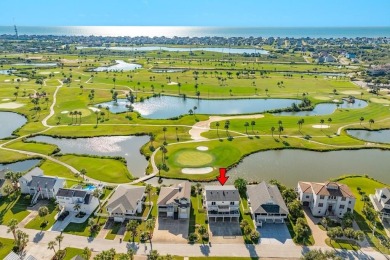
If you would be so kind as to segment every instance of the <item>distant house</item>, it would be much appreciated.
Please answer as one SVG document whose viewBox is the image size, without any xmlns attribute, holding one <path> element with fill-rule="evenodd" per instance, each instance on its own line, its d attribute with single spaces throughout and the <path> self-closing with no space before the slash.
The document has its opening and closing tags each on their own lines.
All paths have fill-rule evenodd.
<svg viewBox="0 0 390 260">
<path fill-rule="evenodd" d="M 21 259 L 26 260 L 37 260 L 34 256 L 30 255 L 19 256 L 19 255 L 12 251 L 2 260 L 23 260 Z"/>
<path fill-rule="evenodd" d="M 256 185 L 251 185 L 247 186 L 248 203 L 253 218 L 258 226 L 260 226 L 264 223 L 284 223 L 284 219 L 286 219 L 289 213 L 288 209 L 285 203 L 277 186 L 269 184 L 264 181 Z"/>
<path fill-rule="evenodd" d="M 55 198 L 56 195 L 59 189 L 64 187 L 66 182 L 63 178 L 44 176 L 43 172 L 40 168 L 36 167 L 23 176 L 19 179 L 19 183 L 22 194 L 29 194 L 33 196 L 31 202 L 34 205 L 38 198 L 45 199 Z"/>
<path fill-rule="evenodd" d="M 371 201 L 376 211 L 378 212 L 381 219 L 390 219 L 390 189 L 388 188 L 384 188 L 380 189 L 376 189 L 375 194 L 373 194 L 369 195 Z"/>
<path fill-rule="evenodd" d="M 158 217 L 169 217 L 175 219 L 185 219 L 189 218 L 190 214 L 191 202 L 190 198 L 191 194 L 191 185 L 187 180 L 177 185 L 169 187 L 161 187 L 159 197 L 157 202 L 158 210 Z"/>
<path fill-rule="evenodd" d="M 2 169 L 4 170 L 0 170 L 0 197 L 4 196 L 3 195 L 2 190 L 5 183 L 5 176 L 8 171 L 7 169 Z"/>
<path fill-rule="evenodd" d="M 60 188 L 56 195 L 56 200 L 59 206 L 60 210 L 63 210 L 73 212 L 77 212 L 74 208 L 76 204 L 80 204 L 80 211 L 85 213 L 90 214 L 96 209 L 99 203 L 98 199 L 92 195 L 91 191 L 84 190 L 80 189 L 72 189 Z"/>
<path fill-rule="evenodd" d="M 220 220 L 224 221 L 226 220 L 233 221 L 231 220 L 238 221 L 240 215 L 239 208 L 239 204 L 240 198 L 238 190 L 232 185 L 226 185 L 224 186 L 206 186 L 204 190 L 204 206 L 206 210 L 209 221 L 212 220 L 216 221 Z"/>
<path fill-rule="evenodd" d="M 117 222 L 122 222 L 133 217 L 138 213 L 142 213 L 142 206 L 144 201 L 145 195 L 145 186 L 137 186 L 123 185 L 119 185 L 112 196 L 109 200 L 106 206 L 109 217 L 113 218 Z"/>
<path fill-rule="evenodd" d="M 309 207 L 314 217 L 335 216 L 341 218 L 347 212 L 353 212 L 355 201 L 356 200 L 348 186 L 344 184 L 340 184 L 336 182 L 327 182 L 323 183 L 309 182 L 302 182 L 302 181 L 298 183 L 297 190 L 299 199 L 303 205 Z"/>
<path fill-rule="evenodd" d="M 346 58 L 351 59 L 355 59 L 356 58 L 356 54 L 354 53 L 346 53 L 345 56 Z"/>
</svg>

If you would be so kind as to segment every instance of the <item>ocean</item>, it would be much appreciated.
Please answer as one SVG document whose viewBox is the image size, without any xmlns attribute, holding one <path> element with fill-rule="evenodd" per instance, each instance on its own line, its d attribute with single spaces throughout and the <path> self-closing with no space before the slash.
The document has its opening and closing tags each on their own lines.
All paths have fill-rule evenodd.
<svg viewBox="0 0 390 260">
<path fill-rule="evenodd" d="M 299 38 L 303 37 L 320 38 L 339 38 L 344 37 L 348 38 L 365 37 L 390 37 L 390 27 L 193 27 L 171 26 L 58 26 L 54 27 L 34 26 L 17 26 L 19 35 L 46 35 L 69 36 L 88 36 L 92 35 L 97 36 L 128 36 L 132 37 L 141 36 L 147 36 L 151 37 L 158 36 L 172 37 L 176 36 L 181 37 L 204 37 L 208 36 L 231 37 L 290 37 Z M 0 35 L 8 34 L 11 35 L 15 34 L 13 26 L 0 26 Z"/>
</svg>

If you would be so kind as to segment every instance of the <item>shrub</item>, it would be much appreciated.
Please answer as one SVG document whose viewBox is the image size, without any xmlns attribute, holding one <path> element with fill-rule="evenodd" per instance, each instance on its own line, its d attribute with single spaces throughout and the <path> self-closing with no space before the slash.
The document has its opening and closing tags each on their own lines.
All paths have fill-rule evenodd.
<svg viewBox="0 0 390 260">
<path fill-rule="evenodd" d="M 209 239 L 209 233 L 207 232 L 202 235 L 202 239 L 205 241 L 208 241 Z"/>
<path fill-rule="evenodd" d="M 198 235 L 196 233 L 192 233 L 188 236 L 188 240 L 193 243 L 194 241 L 195 243 L 198 239 Z"/>
<path fill-rule="evenodd" d="M 250 232 L 250 236 L 251 240 L 255 243 L 259 243 L 258 242 L 260 238 L 260 233 L 256 230 L 252 230 L 251 234 Z"/>
</svg>

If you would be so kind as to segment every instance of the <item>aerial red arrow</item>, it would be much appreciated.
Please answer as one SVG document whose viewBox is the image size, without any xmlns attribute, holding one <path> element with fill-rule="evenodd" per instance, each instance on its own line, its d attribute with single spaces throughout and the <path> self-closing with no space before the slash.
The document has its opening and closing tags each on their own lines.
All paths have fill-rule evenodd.
<svg viewBox="0 0 390 260">
<path fill-rule="evenodd" d="M 226 176 L 226 168 L 219 168 L 220 175 L 217 178 L 217 179 L 220 183 L 223 186 L 226 182 L 228 180 L 229 176 Z"/>
</svg>

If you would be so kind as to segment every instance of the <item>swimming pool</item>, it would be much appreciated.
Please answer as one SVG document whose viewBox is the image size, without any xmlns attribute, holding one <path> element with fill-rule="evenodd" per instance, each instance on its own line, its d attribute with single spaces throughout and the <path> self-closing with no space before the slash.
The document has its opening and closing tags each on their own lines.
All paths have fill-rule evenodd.
<svg viewBox="0 0 390 260">
<path fill-rule="evenodd" d="M 83 189 L 83 190 L 92 191 L 96 189 L 97 188 L 93 185 L 88 185 L 84 188 Z"/>
</svg>

